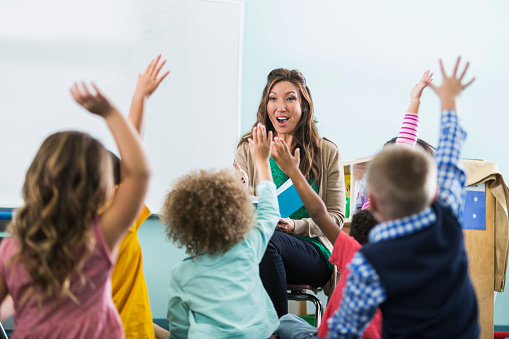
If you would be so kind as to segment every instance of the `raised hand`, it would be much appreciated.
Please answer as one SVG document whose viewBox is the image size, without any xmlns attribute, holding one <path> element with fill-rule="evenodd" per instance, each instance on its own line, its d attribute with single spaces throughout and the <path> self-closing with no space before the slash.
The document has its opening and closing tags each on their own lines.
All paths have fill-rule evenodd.
<svg viewBox="0 0 509 339">
<path fill-rule="evenodd" d="M 272 131 L 269 132 L 267 136 L 266 128 L 263 124 L 259 123 L 252 129 L 252 137 L 248 139 L 251 154 L 255 162 L 268 161 L 270 155 L 272 144 Z"/>
<path fill-rule="evenodd" d="M 259 123 L 252 129 L 252 137 L 248 139 L 251 154 L 254 160 L 256 167 L 258 171 L 258 177 L 259 181 L 272 180 L 272 175 L 270 170 L 270 166 L 269 159 L 272 146 L 272 131 L 270 131 L 267 136 L 266 128 L 263 124 Z"/>
<path fill-rule="evenodd" d="M 293 175 L 292 171 L 299 171 L 300 155 L 300 150 L 297 148 L 294 156 L 291 155 L 290 150 L 288 146 L 282 138 L 275 137 L 274 141 L 272 155 L 273 158 L 281 169 L 289 176 Z"/>
<path fill-rule="evenodd" d="M 156 58 L 152 60 L 143 74 L 138 73 L 138 81 L 136 87 L 135 93 L 147 98 L 156 90 L 159 85 L 170 72 L 169 70 L 160 76 L 159 75 L 162 68 L 165 64 L 166 60 L 160 61 L 161 57 L 160 53 Z"/>
<path fill-rule="evenodd" d="M 411 91 L 410 95 L 411 99 L 420 99 L 420 98 L 425 87 L 426 87 L 432 82 L 433 78 L 433 72 L 432 74 L 429 70 L 424 73 L 424 74 L 418 84 L 415 85 Z"/>
<path fill-rule="evenodd" d="M 90 112 L 104 117 L 105 117 L 117 109 L 110 102 L 106 97 L 104 97 L 100 91 L 94 83 L 91 83 L 91 85 L 94 89 L 96 93 L 94 94 L 89 91 L 85 83 L 86 82 L 81 82 L 81 89 L 77 82 L 70 89 L 71 94 L 76 102 Z"/>
<path fill-rule="evenodd" d="M 166 71 L 163 75 L 159 76 L 160 71 L 166 62 L 166 60 L 160 61 L 161 55 L 159 54 L 156 58 L 152 60 L 143 74 L 139 73 L 135 91 L 132 100 L 129 115 L 129 119 L 133 124 L 140 135 L 143 136 L 145 115 L 145 103 L 152 93 L 157 89 L 159 85 L 170 72 L 171 71 Z"/>
<path fill-rule="evenodd" d="M 458 78 L 457 75 L 459 64 L 461 60 L 461 57 L 458 57 L 453 73 L 449 78 L 446 74 L 443 65 L 442 60 L 440 60 L 440 65 L 443 78 L 443 82 L 440 86 L 436 86 L 432 84 L 429 84 L 430 86 L 440 98 L 442 106 L 442 110 L 456 110 L 456 101 L 464 89 L 474 82 L 475 78 L 472 78 L 468 83 L 462 84 L 463 79 L 469 66 L 469 62 L 467 62 L 465 67 L 463 71 Z"/>
</svg>

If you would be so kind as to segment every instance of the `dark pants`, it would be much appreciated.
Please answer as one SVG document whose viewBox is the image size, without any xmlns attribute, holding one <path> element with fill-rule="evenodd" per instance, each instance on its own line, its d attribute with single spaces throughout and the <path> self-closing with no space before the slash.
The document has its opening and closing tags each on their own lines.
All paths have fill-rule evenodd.
<svg viewBox="0 0 509 339">
<path fill-rule="evenodd" d="M 315 245 L 282 232 L 276 230 L 269 243 L 266 251 L 260 265 L 260 276 L 264 286 L 275 307 L 279 317 L 288 314 L 287 283 L 302 284 L 309 284 L 315 287 L 319 287 L 325 285 L 331 277 L 332 273 L 328 266 L 325 258 Z"/>
</svg>

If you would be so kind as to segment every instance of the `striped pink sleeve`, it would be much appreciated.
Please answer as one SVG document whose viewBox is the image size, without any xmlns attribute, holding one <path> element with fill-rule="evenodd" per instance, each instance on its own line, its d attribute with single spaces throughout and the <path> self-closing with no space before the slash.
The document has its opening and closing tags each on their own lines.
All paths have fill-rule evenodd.
<svg viewBox="0 0 509 339">
<path fill-rule="evenodd" d="M 365 203 L 363 205 L 361 209 L 361 210 L 365 210 L 370 208 L 370 199 L 367 199 Z"/>
<path fill-rule="evenodd" d="M 419 124 L 419 118 L 418 114 L 412 113 L 406 113 L 403 121 L 401 129 L 396 141 L 396 144 L 403 143 L 409 144 L 411 145 L 415 145 L 417 141 L 418 128 Z"/>
</svg>

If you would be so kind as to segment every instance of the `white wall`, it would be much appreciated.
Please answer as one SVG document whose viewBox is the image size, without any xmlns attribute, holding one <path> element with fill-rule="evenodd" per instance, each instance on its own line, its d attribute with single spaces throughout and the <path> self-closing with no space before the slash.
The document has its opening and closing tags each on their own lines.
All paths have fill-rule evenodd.
<svg viewBox="0 0 509 339">
<path fill-rule="evenodd" d="M 22 204 L 21 191 L 25 173 L 43 139 L 55 131 L 70 129 L 88 132 L 99 139 L 114 152 L 116 146 L 102 119 L 92 116 L 72 100 L 68 88 L 76 81 L 94 81 L 103 92 L 127 116 L 138 73 L 144 71 L 150 61 L 160 52 L 167 61 L 165 68 L 172 71 L 147 103 L 144 144 L 153 172 L 146 203 L 154 213 L 159 210 L 165 192 L 172 181 L 192 169 L 207 167 L 230 167 L 239 133 L 240 119 L 240 79 L 243 2 L 198 0 L 94 1 L 83 3 L 62 0 L 32 1 L 5 0 L 0 2 L 0 114 L 2 158 L 6 165 L 0 166 L 0 207 L 17 207 Z"/>
<path fill-rule="evenodd" d="M 462 100 L 462 112 L 469 135 L 464 150 L 464 157 L 495 161 L 504 173 L 509 173 L 509 144 L 505 138 L 508 122 L 505 98 L 509 90 L 508 78 L 509 36 L 509 3 L 505 1 L 407 1 L 403 0 L 367 1 L 245 0 L 246 6 L 242 104 L 242 133 L 248 131 L 253 123 L 267 74 L 275 67 L 295 68 L 301 70 L 306 77 L 313 96 L 320 134 L 337 143 L 345 161 L 370 155 L 379 150 L 385 141 L 395 136 L 407 107 L 410 89 L 418 81 L 425 70 L 430 69 L 435 73 L 435 83 L 442 83 L 437 60 L 443 57 L 446 69 L 450 71 L 456 58 L 459 54 L 472 63 L 466 78 L 475 75 L 478 79 L 464 94 Z M 431 90 L 426 89 L 422 96 L 420 137 L 435 145 L 437 141 L 439 102 Z"/>
</svg>

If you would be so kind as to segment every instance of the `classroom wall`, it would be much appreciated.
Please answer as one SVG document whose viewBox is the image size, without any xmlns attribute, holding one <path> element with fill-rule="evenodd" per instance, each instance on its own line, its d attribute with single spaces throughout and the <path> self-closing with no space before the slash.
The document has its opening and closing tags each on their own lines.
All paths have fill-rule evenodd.
<svg viewBox="0 0 509 339">
<path fill-rule="evenodd" d="M 509 75 L 509 68 L 505 64 L 508 54 L 509 27 L 502 17 L 509 9 L 509 3 L 501 0 L 485 2 L 433 1 L 423 2 L 387 0 L 381 3 L 374 0 L 359 2 L 284 0 L 244 0 L 245 7 L 243 47 L 241 132 L 245 133 L 252 127 L 267 74 L 272 69 L 282 67 L 301 70 L 305 75 L 313 96 L 320 134 L 336 142 L 345 161 L 374 154 L 385 141 L 397 133 L 402 115 L 407 108 L 409 91 L 425 70 L 430 69 L 435 73 L 435 82 L 440 83 L 438 58 L 443 57 L 448 70 L 459 53 L 472 62 L 468 75 L 477 75 L 476 83 L 466 92 L 462 101 L 463 116 L 469 136 L 465 146 L 465 157 L 494 161 L 509 178 L 509 145 L 504 138 L 507 119 L 497 98 L 504 98 L 509 89 L 505 81 Z M 157 220 L 148 220 L 138 232 L 144 253 L 144 265 L 154 318 L 166 317 L 167 292 L 171 266 L 185 258 L 185 253 L 164 240 L 163 227 Z M 422 96 L 420 137 L 436 145 L 439 101 L 427 88 Z M 509 326 L 509 292 L 497 294 L 495 306 L 495 325 Z"/>
</svg>

